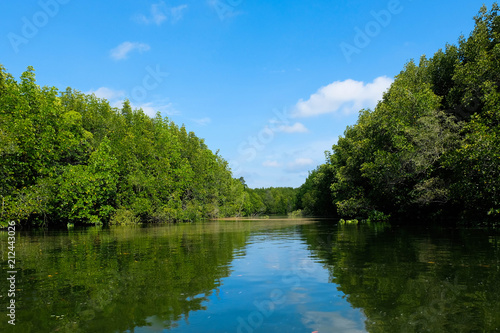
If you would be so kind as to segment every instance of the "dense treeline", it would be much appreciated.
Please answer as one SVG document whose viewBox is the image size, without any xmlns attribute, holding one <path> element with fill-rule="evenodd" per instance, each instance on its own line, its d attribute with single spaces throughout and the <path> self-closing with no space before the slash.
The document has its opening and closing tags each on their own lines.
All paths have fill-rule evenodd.
<svg viewBox="0 0 500 333">
<path fill-rule="evenodd" d="M 262 212 L 266 214 L 281 215 L 286 215 L 296 209 L 296 189 L 289 187 L 271 187 L 269 188 L 261 188 L 253 190 L 260 198 L 264 206 L 264 211 Z"/>
<path fill-rule="evenodd" d="M 33 67 L 28 69 L 18 82 L 0 66 L 0 219 L 3 224 L 12 220 L 26 224 L 109 223 L 186 221 L 206 217 L 240 216 L 266 210 L 257 197 L 238 180 L 234 179 L 225 160 L 208 149 L 203 140 L 158 114 L 153 119 L 140 110 L 132 110 L 129 101 L 124 101 L 122 109 L 114 108 L 105 100 L 70 89 L 60 93 L 56 88 L 40 87 L 36 84 Z"/>
<path fill-rule="evenodd" d="M 327 163 L 319 166 L 314 170 L 310 172 L 305 182 L 297 191 L 296 207 L 303 211 L 302 214 L 310 216 L 331 216 L 336 215 L 336 209 L 334 203 L 334 199 L 330 188 L 332 180 L 334 176 L 334 170 L 331 164 Z"/>
<path fill-rule="evenodd" d="M 233 179 L 227 163 L 221 156 L 209 150 L 203 140 L 159 114 L 152 119 L 141 110 L 132 110 L 130 103 L 125 101 L 121 109 L 111 107 L 106 100 L 70 89 L 60 93 L 56 88 L 40 87 L 35 82 L 34 68 L 29 67 L 18 82 L 0 66 L 0 190 L 1 208 L 0 219 L 3 224 L 12 220 L 27 224 L 82 224 L 189 221 L 205 218 L 233 216 L 252 216 L 266 214 L 287 214 L 295 209 L 295 189 L 288 188 L 249 189 L 243 178 Z"/>
<path fill-rule="evenodd" d="M 243 196 L 244 205 L 240 215 L 238 216 L 259 216 L 264 214 L 267 215 L 287 215 L 296 209 L 297 205 L 297 189 L 290 187 L 276 187 L 251 189 L 246 186 L 244 178 L 238 178 L 245 188 L 244 198 Z"/>
<path fill-rule="evenodd" d="M 497 218 L 500 214 L 500 21 L 498 4 L 494 4 L 490 12 L 483 6 L 475 20 L 475 28 L 468 38 L 461 37 L 456 45 L 448 45 L 429 59 L 423 56 L 418 64 L 411 60 L 399 75 L 374 110 L 361 110 L 356 124 L 348 127 L 335 145 L 326 162 L 311 173 L 299 192 L 299 207 L 313 214 L 334 212 L 346 217 L 383 218 L 388 215 L 404 217 L 413 216 Z"/>
</svg>

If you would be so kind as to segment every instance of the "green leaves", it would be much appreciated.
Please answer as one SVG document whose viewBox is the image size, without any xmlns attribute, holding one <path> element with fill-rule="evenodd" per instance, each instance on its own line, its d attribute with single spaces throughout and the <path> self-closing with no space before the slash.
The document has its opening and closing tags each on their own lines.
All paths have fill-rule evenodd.
<svg viewBox="0 0 500 333">
<path fill-rule="evenodd" d="M 116 160 L 110 153 L 109 140 L 105 139 L 101 143 L 98 150 L 92 153 L 88 165 L 84 165 L 68 166 L 58 180 L 59 185 L 57 194 L 59 210 L 57 214 L 69 222 L 92 223 L 100 223 L 107 222 L 110 218 L 115 209 L 116 203 L 117 180 L 116 164 Z"/>
<path fill-rule="evenodd" d="M 2 203 L 1 220 L 6 221 L 14 219 L 23 223 L 49 223 L 65 225 L 69 222 L 83 224 L 105 224 L 111 220 L 116 221 L 170 222 L 196 219 L 236 213 L 237 209 L 224 209 L 234 206 L 243 190 L 234 197 L 230 185 L 234 183 L 226 161 L 209 150 L 206 144 L 192 133 L 157 114 L 156 118 L 150 118 L 141 110 L 133 110 L 127 100 L 121 110 L 111 108 L 108 102 L 93 95 L 85 95 L 69 88 L 60 95 L 56 88 L 40 87 L 36 84 L 34 71 L 31 67 L 22 75 L 19 84 L 0 65 L 0 161 L 0 192 Z M 255 198 L 251 196 L 244 196 L 245 205 Z"/>
<path fill-rule="evenodd" d="M 396 79 L 374 110 L 361 110 L 356 124 L 347 128 L 344 134 L 333 147 L 331 158 L 334 174 L 329 176 L 333 197 L 339 214 L 346 217 L 366 217 L 376 211 L 404 216 L 411 212 L 418 214 L 439 212 L 456 214 L 458 208 L 475 217 L 495 216 L 500 206 L 500 107 L 500 73 L 500 18 L 498 14 L 499 7 L 495 4 L 489 12 L 484 6 L 476 18 L 476 26 L 469 38 L 460 38 L 458 46 L 447 45 L 445 51 L 440 50 L 431 58 L 422 57 L 418 65 L 410 61 Z M 302 196 L 303 203 L 313 208 L 325 192 L 315 192 L 312 179 L 319 177 L 314 171 L 303 186 L 308 188 Z"/>
<path fill-rule="evenodd" d="M 317 216 L 331 216 L 336 214 L 336 209 L 333 202 L 333 198 L 331 188 L 331 183 L 335 176 L 335 169 L 328 159 L 326 163 L 320 165 L 314 170 L 310 172 L 304 184 L 298 189 L 297 198 L 297 206 L 304 210 L 304 215 Z M 327 159 L 331 158 L 328 154 Z"/>
</svg>

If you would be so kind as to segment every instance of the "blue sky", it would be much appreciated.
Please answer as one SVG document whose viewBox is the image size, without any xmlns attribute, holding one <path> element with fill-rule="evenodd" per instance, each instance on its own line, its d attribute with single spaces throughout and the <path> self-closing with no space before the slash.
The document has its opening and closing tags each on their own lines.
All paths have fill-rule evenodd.
<svg viewBox="0 0 500 333">
<path fill-rule="evenodd" d="M 235 177 L 244 176 L 249 187 L 301 186 L 310 171 L 324 161 L 324 150 L 330 150 L 347 125 L 355 124 L 359 108 L 372 108 L 407 61 L 430 55 L 449 43 L 455 44 L 461 34 L 468 36 L 474 25 L 473 19 L 483 3 L 490 8 L 493 1 L 431 1 L 425 0 L 325 1 L 199 0 L 131 1 L 26 0 L 21 3 L 3 1 L 0 5 L 0 63 L 17 79 L 28 66 L 35 66 L 38 84 L 54 86 L 63 91 L 67 86 L 108 99 L 112 105 L 117 106 L 126 98 L 152 116 L 157 111 L 206 140 L 208 146 L 229 161 Z"/>
</svg>

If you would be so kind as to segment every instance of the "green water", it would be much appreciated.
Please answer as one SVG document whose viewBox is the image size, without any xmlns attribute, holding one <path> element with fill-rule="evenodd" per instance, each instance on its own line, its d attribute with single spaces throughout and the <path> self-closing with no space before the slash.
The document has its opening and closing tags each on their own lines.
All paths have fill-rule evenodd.
<svg viewBox="0 0 500 333">
<path fill-rule="evenodd" d="M 0 288 L 0 332 L 254 332 L 500 332 L 500 235 L 482 230 L 452 229 L 428 229 L 419 231 L 393 228 L 383 225 L 337 225 L 331 222 L 310 220 L 280 221 L 271 219 L 262 221 L 225 221 L 191 224 L 139 227 L 121 227 L 104 230 L 92 228 L 83 230 L 17 232 L 16 237 L 16 309 L 15 326 L 8 324 L 9 278 L 7 231 L 0 231 L 0 249 L 2 254 Z"/>
</svg>

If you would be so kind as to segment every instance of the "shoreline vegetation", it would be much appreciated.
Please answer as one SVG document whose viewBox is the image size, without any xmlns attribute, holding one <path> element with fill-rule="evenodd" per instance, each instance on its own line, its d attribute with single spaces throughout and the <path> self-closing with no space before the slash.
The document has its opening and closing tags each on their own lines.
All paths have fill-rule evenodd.
<svg viewBox="0 0 500 333">
<path fill-rule="evenodd" d="M 288 214 L 295 206 L 295 189 L 289 188 L 249 189 L 243 178 L 234 179 L 226 161 L 217 152 L 213 153 L 201 138 L 158 113 L 152 119 L 140 109 L 133 111 L 127 99 L 121 108 L 110 107 L 109 101 L 68 88 L 62 93 L 54 87 L 41 87 L 36 84 L 34 70 L 30 66 L 17 82 L 0 64 L 0 225 L 5 226 L 10 220 L 25 226 L 73 227 L 80 225 L 119 225 L 145 223 L 183 222 L 224 217 L 253 216 L 267 214 Z"/>
<path fill-rule="evenodd" d="M 234 179 L 226 161 L 208 148 L 204 141 L 159 113 L 154 117 L 147 116 L 141 109 L 133 110 L 127 99 L 120 108 L 112 108 L 108 101 L 68 88 L 64 91 L 36 84 L 34 69 L 30 66 L 17 82 L 0 64 L 0 227 L 12 220 L 24 226 L 111 225 L 195 221 L 201 219 L 246 219 L 277 214 L 296 218 L 304 216 L 327 216 L 345 219 L 346 223 L 357 221 L 411 223 L 415 220 L 444 222 L 448 220 L 470 222 L 476 225 L 497 225 L 500 215 L 500 28 L 499 6 L 495 3 L 489 12 L 484 5 L 475 19 L 475 27 L 469 37 L 460 36 L 457 45 L 449 44 L 429 58 L 422 56 L 418 62 L 409 61 L 374 110 L 361 110 L 356 124 L 348 127 L 330 152 L 326 152 L 326 161 L 311 172 L 302 187 L 249 189 L 243 178 Z"/>
<path fill-rule="evenodd" d="M 500 214 L 500 23 L 498 3 L 488 10 L 484 5 L 475 18 L 475 27 L 468 37 L 460 36 L 457 45 L 448 44 L 430 57 L 422 56 L 418 62 L 410 61 L 398 75 L 374 110 L 361 110 L 356 124 L 348 127 L 330 152 L 326 152 L 326 162 L 313 171 L 299 190 L 299 206 L 308 215 L 337 215 L 347 220 L 389 221 L 403 224 L 432 222 L 440 224 L 452 222 L 480 226 L 498 226 Z"/>
</svg>

